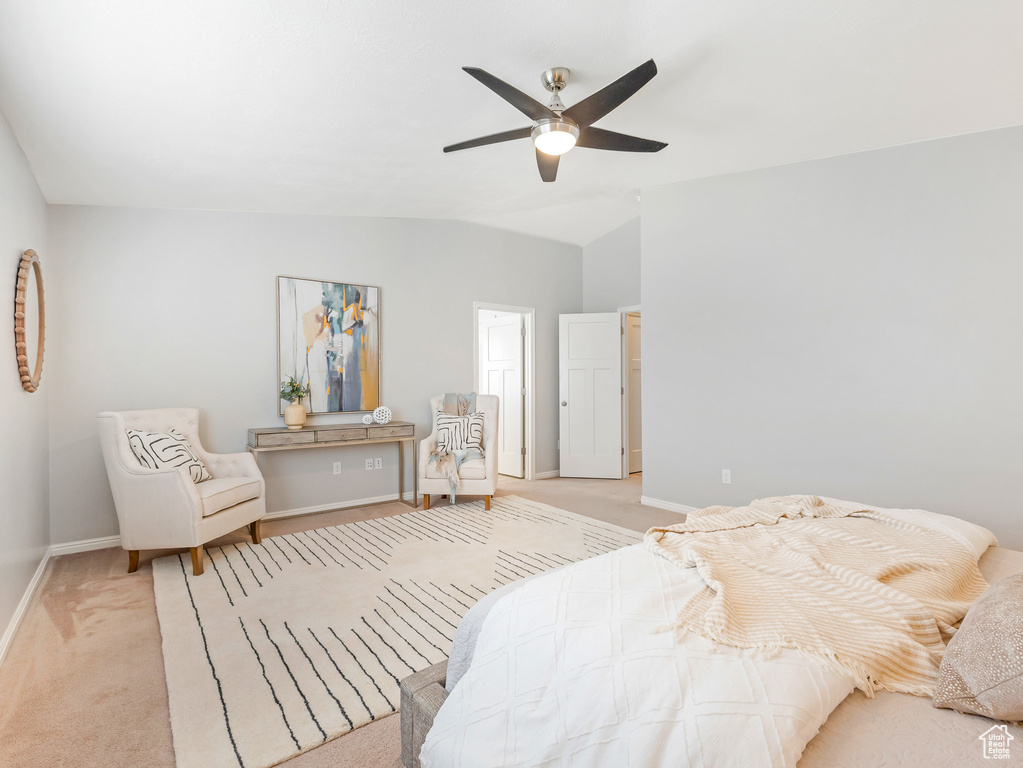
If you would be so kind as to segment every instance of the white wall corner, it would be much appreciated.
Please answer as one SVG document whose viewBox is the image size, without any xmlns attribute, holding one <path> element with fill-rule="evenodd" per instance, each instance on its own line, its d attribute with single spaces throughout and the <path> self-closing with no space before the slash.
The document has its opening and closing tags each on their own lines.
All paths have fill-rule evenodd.
<svg viewBox="0 0 1023 768">
<path fill-rule="evenodd" d="M 682 514 L 687 514 L 697 511 L 697 507 L 690 506 L 653 498 L 646 496 L 641 496 L 641 504 L 652 507 Z"/>
</svg>

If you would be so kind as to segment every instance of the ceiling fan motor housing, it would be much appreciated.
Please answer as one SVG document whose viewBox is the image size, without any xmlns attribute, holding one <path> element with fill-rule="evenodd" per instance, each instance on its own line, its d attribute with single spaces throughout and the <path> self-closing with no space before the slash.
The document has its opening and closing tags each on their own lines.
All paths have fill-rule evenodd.
<svg viewBox="0 0 1023 768">
<path fill-rule="evenodd" d="M 571 73 L 569 69 L 565 67 L 550 67 L 541 74 L 541 82 L 546 90 L 556 93 L 566 86 Z"/>
</svg>

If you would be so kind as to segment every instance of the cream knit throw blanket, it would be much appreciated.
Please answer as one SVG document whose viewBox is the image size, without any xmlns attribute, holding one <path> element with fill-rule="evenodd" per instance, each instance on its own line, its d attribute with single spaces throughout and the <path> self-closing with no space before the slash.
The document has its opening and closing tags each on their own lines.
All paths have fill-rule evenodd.
<svg viewBox="0 0 1023 768">
<path fill-rule="evenodd" d="M 796 648 L 832 668 L 844 669 L 867 695 L 883 690 L 931 696 L 945 645 L 943 634 L 949 636 L 975 599 L 987 588 L 973 553 L 949 537 L 871 510 L 833 506 L 812 495 L 761 499 L 744 508 L 712 507 L 689 514 L 684 524 L 650 529 L 645 536 L 645 548 L 685 568 L 695 567 L 707 585 L 680 611 L 672 626 L 693 632 L 716 643 L 771 652 L 780 648 Z"/>
</svg>

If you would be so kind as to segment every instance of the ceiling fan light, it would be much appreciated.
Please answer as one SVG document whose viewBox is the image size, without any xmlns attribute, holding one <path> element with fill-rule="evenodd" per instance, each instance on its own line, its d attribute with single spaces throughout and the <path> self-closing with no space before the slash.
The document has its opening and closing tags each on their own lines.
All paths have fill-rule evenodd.
<svg viewBox="0 0 1023 768">
<path fill-rule="evenodd" d="M 564 154 L 574 147 L 579 136 L 579 127 L 565 120 L 542 120 L 532 131 L 531 136 L 537 150 L 546 154 L 556 156 Z"/>
</svg>

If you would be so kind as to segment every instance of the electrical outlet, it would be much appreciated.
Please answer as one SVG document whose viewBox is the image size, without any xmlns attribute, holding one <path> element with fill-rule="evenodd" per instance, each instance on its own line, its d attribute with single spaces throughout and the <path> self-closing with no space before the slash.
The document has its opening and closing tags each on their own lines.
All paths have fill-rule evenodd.
<svg viewBox="0 0 1023 768">
<path fill-rule="evenodd" d="M 333 475 L 340 475 L 342 471 L 342 465 L 340 461 L 333 462 Z"/>
<path fill-rule="evenodd" d="M 382 469 L 382 457 L 376 457 L 374 460 L 374 468 L 377 469 Z"/>
<path fill-rule="evenodd" d="M 731 473 L 729 469 L 722 469 L 721 480 L 723 484 L 731 484 Z"/>
<path fill-rule="evenodd" d="M 365 459 L 365 469 L 368 470 L 372 470 L 373 468 L 373 460 L 372 458 L 369 458 Z"/>
</svg>

